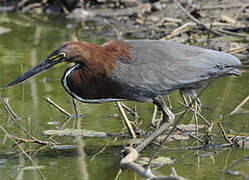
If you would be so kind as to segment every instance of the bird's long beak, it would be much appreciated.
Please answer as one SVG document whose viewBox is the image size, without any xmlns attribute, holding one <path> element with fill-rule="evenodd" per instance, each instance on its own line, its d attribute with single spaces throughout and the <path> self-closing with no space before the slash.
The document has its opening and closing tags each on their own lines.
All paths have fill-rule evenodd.
<svg viewBox="0 0 249 180">
<path fill-rule="evenodd" d="M 27 79 L 28 79 L 45 71 L 49 69 L 54 65 L 58 63 L 53 61 L 52 61 L 48 59 L 46 59 L 39 64 L 30 70 L 26 72 L 10 83 L 5 87 L 9 87 L 15 85 L 24 81 Z"/>
</svg>

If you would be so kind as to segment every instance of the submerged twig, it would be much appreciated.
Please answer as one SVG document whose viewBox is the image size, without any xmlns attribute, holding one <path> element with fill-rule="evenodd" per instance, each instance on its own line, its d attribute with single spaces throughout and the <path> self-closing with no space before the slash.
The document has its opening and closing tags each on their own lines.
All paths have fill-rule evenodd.
<svg viewBox="0 0 249 180">
<path fill-rule="evenodd" d="M 18 143 L 7 131 L 7 130 L 0 125 L 0 129 L 4 132 L 7 137 L 13 141 L 22 152 L 34 165 L 35 167 L 39 167 L 38 166 L 34 160 L 28 155 L 20 144 L 18 144 Z M 39 168 L 36 168 L 40 175 L 41 175 L 42 179 L 43 179 L 45 180 L 46 178 Z"/>
</svg>

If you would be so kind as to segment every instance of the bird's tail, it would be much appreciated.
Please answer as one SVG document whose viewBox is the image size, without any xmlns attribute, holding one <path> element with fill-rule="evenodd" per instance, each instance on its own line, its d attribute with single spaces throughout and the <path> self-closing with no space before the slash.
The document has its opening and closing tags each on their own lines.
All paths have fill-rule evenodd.
<svg viewBox="0 0 249 180">
<path fill-rule="evenodd" d="M 237 76 L 241 75 L 241 72 L 239 68 L 237 67 L 230 67 L 225 69 L 225 74 L 230 75 L 237 75 Z"/>
</svg>

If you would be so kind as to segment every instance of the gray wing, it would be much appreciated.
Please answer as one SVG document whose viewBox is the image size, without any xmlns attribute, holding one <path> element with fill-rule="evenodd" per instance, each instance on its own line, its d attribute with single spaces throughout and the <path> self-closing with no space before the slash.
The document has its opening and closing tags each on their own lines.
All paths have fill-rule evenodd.
<svg viewBox="0 0 249 180">
<path fill-rule="evenodd" d="M 237 74 L 241 73 L 237 67 L 240 66 L 240 61 L 235 57 L 231 55 L 217 51 L 179 44 L 167 41 L 149 40 L 128 40 L 126 41 L 131 48 L 131 59 L 117 59 L 117 67 L 113 75 L 113 79 L 119 81 L 124 90 L 123 95 L 129 98 L 138 100 L 143 97 L 145 97 L 139 101 L 147 101 L 157 95 L 163 95 L 167 94 L 173 90 L 186 87 L 192 87 L 201 82 L 217 76 L 233 74 Z"/>
</svg>

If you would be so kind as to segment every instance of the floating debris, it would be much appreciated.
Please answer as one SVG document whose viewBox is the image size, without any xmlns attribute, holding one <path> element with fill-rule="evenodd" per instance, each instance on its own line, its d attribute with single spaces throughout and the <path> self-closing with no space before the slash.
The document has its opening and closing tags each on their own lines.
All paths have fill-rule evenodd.
<svg viewBox="0 0 249 180">
<path fill-rule="evenodd" d="M 166 165 L 175 163 L 176 159 L 169 157 L 159 157 L 157 158 L 152 160 L 151 163 L 150 167 L 156 169 L 160 168 Z M 150 159 L 149 157 L 143 157 L 139 158 L 136 162 L 141 165 L 147 165 L 149 163 Z"/>
<path fill-rule="evenodd" d="M 43 131 L 44 136 L 45 135 L 49 135 L 49 136 L 53 135 L 58 136 L 70 136 L 74 137 L 76 136 L 89 137 L 111 137 L 120 135 L 118 134 L 112 134 L 103 132 L 99 132 L 91 130 L 81 129 L 64 129 L 62 130 L 49 130 Z"/>
</svg>

